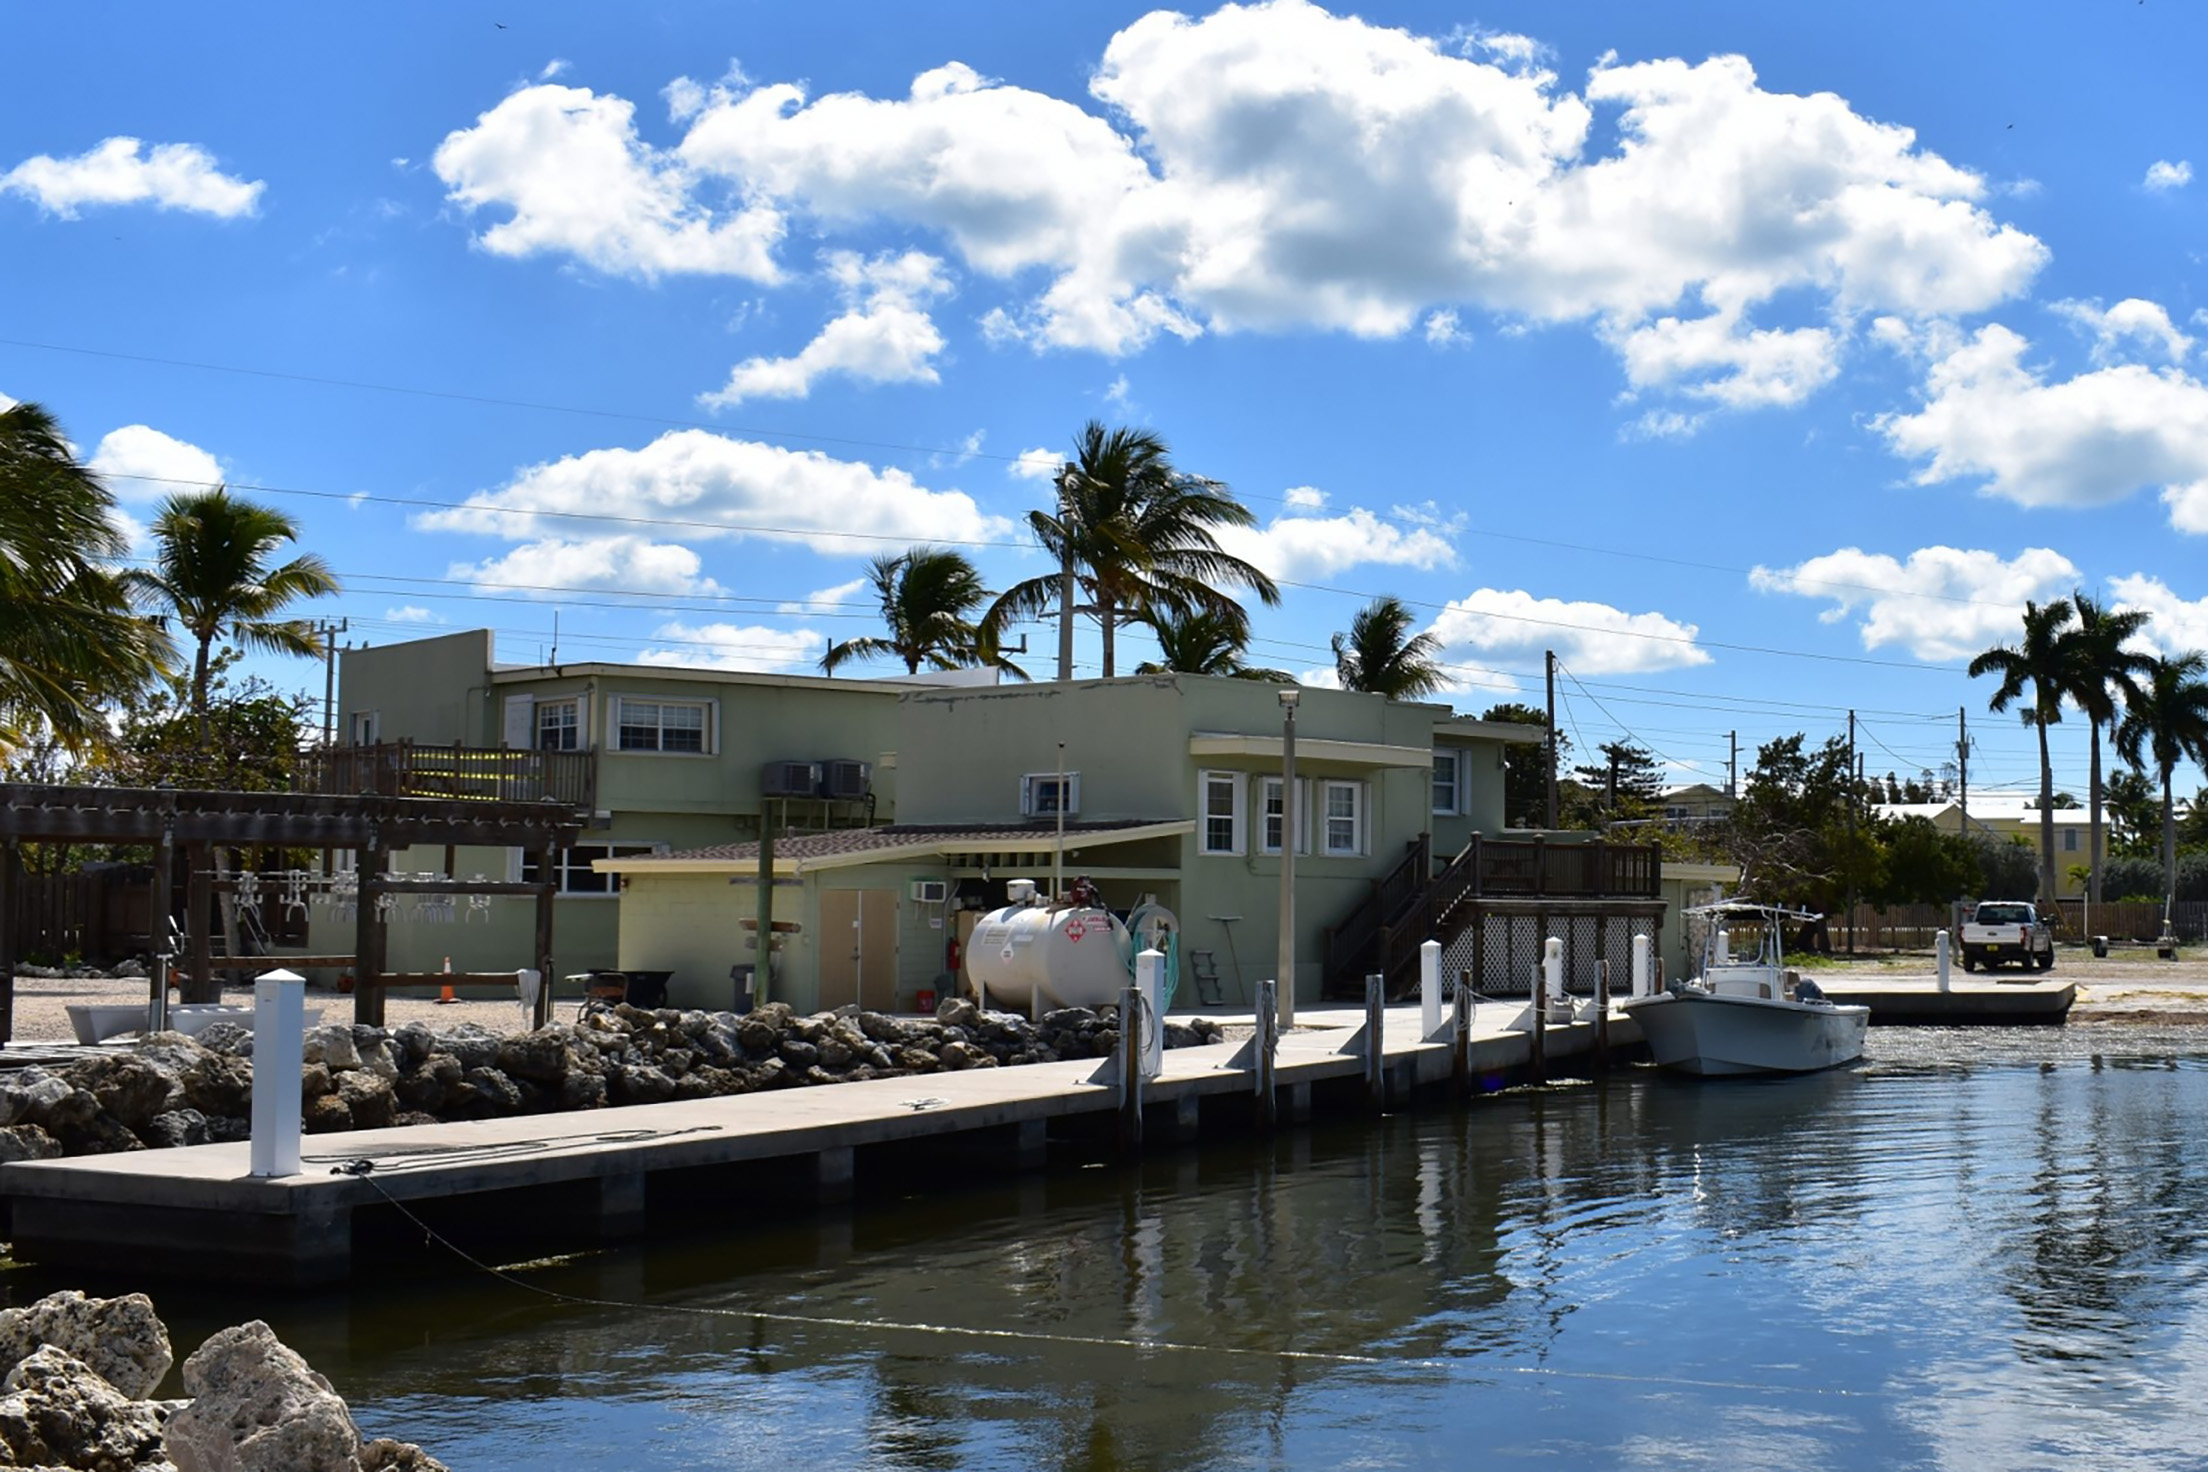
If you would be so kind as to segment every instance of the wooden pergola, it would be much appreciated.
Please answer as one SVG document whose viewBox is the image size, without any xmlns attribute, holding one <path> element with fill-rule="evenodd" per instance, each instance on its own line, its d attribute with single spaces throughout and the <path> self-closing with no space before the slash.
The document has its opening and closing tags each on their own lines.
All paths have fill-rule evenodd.
<svg viewBox="0 0 2208 1472">
<path fill-rule="evenodd" d="M 557 851 L 574 844 L 581 825 L 576 808 L 564 802 L 483 799 L 114 788 L 0 783 L 0 1046 L 11 1039 L 17 940 L 11 927 L 24 841 L 70 841 L 145 845 L 152 850 L 155 875 L 149 952 L 160 953 L 179 854 L 186 867 L 185 1001 L 213 1001 L 219 996 L 207 916 L 218 882 L 211 858 L 216 846 L 352 851 L 357 857 L 356 954 L 349 958 L 223 958 L 225 968 L 346 962 L 354 975 L 355 1020 L 381 1024 L 387 987 L 488 979 L 386 973 L 388 926 L 377 900 L 386 894 L 531 895 L 537 903 L 533 963 L 542 976 L 536 1007 L 539 1024 L 549 1018 Z M 537 859 L 538 882 L 498 882 L 454 877 L 451 853 L 459 845 L 521 848 Z M 391 855 L 400 849 L 443 846 L 448 853 L 444 879 L 403 878 L 389 873 Z"/>
</svg>

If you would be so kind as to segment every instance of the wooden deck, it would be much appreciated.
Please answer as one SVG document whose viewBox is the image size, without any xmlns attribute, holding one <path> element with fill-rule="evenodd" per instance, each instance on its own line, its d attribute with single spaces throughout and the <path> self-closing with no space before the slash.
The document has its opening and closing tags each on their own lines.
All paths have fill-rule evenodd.
<svg viewBox="0 0 2208 1472">
<path fill-rule="evenodd" d="M 306 1137 L 302 1174 L 278 1179 L 251 1178 L 245 1142 L 0 1166 L 0 1191 L 12 1204 L 14 1253 L 38 1262 L 110 1263 L 122 1257 L 149 1269 L 304 1285 L 342 1280 L 352 1271 L 352 1211 L 392 1200 L 475 1197 L 493 1211 L 508 1193 L 552 1187 L 579 1244 L 643 1230 L 648 1177 L 657 1173 L 783 1159 L 811 1172 L 812 1188 L 825 1203 L 847 1198 L 870 1152 L 961 1133 L 1004 1151 L 1011 1169 L 1042 1165 L 1053 1123 L 1076 1116 L 1116 1117 L 1120 1095 L 1111 1063 L 1089 1060 L 903 1077 L 707 1100 Z M 1332 1107 L 1368 1108 L 1361 1009 L 1304 1009 L 1276 1055 L 1275 1086 L 1283 1120 L 1309 1119 L 1316 1088 Z M 1208 1114 L 1247 1123 L 1255 1074 L 1235 1064 L 1237 1043 L 1167 1050 L 1162 1075 L 1143 1086 L 1145 1140 L 1175 1143 L 1195 1139 Z M 1419 1041 L 1417 1008 L 1390 1008 L 1386 1013 L 1382 1067 L 1391 1101 L 1452 1079 L 1454 1044 Z M 1532 1057 L 1529 1035 L 1508 1030 L 1524 1003 L 1479 1005 L 1467 1050 L 1470 1078 L 1490 1083 L 1524 1076 Z M 1544 1045 L 1551 1066 L 1593 1050 L 1596 1028 L 1582 1023 L 1548 1028 Z M 1639 1041 L 1630 1021 L 1611 1019 L 1613 1048 Z M 359 1160 L 371 1163 L 368 1179 L 332 1171 Z"/>
</svg>

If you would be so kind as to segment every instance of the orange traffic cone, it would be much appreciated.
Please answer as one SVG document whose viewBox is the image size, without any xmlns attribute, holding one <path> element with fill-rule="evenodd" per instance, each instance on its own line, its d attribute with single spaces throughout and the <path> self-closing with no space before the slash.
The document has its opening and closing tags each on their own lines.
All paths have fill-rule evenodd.
<svg viewBox="0 0 2208 1472">
<path fill-rule="evenodd" d="M 458 999 L 452 984 L 448 981 L 442 985 L 440 995 L 436 1000 L 439 1005 L 456 1003 Z M 443 971 L 445 975 L 449 976 L 451 972 L 450 957 L 446 956 L 443 963 Z"/>
</svg>

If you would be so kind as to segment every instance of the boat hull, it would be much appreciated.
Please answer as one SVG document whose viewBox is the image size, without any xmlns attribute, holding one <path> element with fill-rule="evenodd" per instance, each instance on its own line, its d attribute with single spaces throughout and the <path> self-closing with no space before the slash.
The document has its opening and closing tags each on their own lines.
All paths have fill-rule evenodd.
<svg viewBox="0 0 2208 1472">
<path fill-rule="evenodd" d="M 1822 1006 L 1777 1000 L 1687 992 L 1636 999 L 1621 1009 L 1639 1025 L 1656 1064 L 1668 1070 L 1702 1076 L 1812 1073 L 1852 1062 L 1862 1056 L 1870 1009 L 1859 1006 Z"/>
</svg>

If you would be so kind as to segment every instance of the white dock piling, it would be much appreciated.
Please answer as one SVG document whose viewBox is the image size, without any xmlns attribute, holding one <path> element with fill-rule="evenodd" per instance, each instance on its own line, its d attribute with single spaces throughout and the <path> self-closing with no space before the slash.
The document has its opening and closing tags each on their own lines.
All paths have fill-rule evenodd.
<svg viewBox="0 0 2208 1472">
<path fill-rule="evenodd" d="M 295 1176 L 300 1170 L 302 1107 L 304 977 L 282 969 L 262 973 L 255 985 L 254 1044 L 249 1171 L 255 1177 Z"/>
<path fill-rule="evenodd" d="M 1643 932 L 1632 937 L 1630 995 L 1636 998 L 1652 995 L 1654 991 L 1651 937 Z"/>
<path fill-rule="evenodd" d="M 1441 967 L 1442 946 L 1438 941 L 1428 940 L 1420 945 L 1421 1040 L 1430 1040 L 1437 1036 L 1442 1024 Z"/>
<path fill-rule="evenodd" d="M 1561 1005 L 1566 1022 L 1570 1020 L 1570 1010 L 1565 998 L 1564 975 L 1563 940 L 1552 936 L 1545 941 L 1542 971 L 1543 995 L 1541 1003 L 1545 1013 Z"/>
<path fill-rule="evenodd" d="M 1949 931 L 1941 930 L 1935 934 L 1935 954 L 1938 992 L 1945 993 L 1951 990 L 1950 968 L 1951 964 L 1951 947 Z"/>
<path fill-rule="evenodd" d="M 1139 1035 L 1140 1043 L 1139 1064 L 1142 1077 L 1147 1080 L 1155 1080 L 1162 1075 L 1164 1046 L 1162 984 L 1165 955 L 1156 949 L 1145 949 L 1136 958 L 1136 988 L 1143 1003 Z"/>
</svg>

